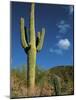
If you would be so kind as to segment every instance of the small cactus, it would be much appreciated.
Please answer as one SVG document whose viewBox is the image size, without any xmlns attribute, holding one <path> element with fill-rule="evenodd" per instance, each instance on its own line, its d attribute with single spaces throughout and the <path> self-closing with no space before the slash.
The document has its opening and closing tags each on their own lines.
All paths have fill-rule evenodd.
<svg viewBox="0 0 76 100">
<path fill-rule="evenodd" d="M 50 84 L 52 84 L 54 88 L 54 94 L 52 95 L 57 95 L 57 96 L 61 95 L 61 86 L 60 77 L 54 74 L 51 76 L 50 82 L 49 80 Z"/>
<path fill-rule="evenodd" d="M 29 37 L 29 41 L 27 38 L 27 30 L 28 30 L 26 26 L 24 24 L 24 18 L 21 17 L 20 21 L 20 25 L 21 39 L 21 43 L 22 47 L 26 53 L 27 55 L 27 68 L 28 66 L 27 71 L 27 84 L 28 88 L 27 95 L 30 96 L 34 96 L 35 92 L 34 90 L 35 86 L 35 72 L 36 60 L 36 56 L 37 52 L 38 52 L 42 49 L 44 38 L 45 33 L 45 29 L 43 28 L 42 27 L 42 32 L 38 32 L 38 35 L 36 39 L 35 34 L 35 21 L 34 14 L 35 10 L 34 12 L 35 8 L 35 4 L 33 2 L 31 5 L 30 18 L 30 22 Z"/>
</svg>

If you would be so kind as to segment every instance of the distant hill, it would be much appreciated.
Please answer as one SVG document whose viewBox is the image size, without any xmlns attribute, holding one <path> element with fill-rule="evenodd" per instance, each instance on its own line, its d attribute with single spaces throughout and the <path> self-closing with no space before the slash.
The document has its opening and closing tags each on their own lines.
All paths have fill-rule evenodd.
<svg viewBox="0 0 76 100">
<path fill-rule="evenodd" d="M 66 65 L 68 66 L 57 66 L 49 69 L 46 74 L 47 74 L 46 78 L 47 76 L 49 81 L 49 77 L 53 77 L 51 76 L 56 75 L 59 77 L 60 77 L 61 81 L 61 87 L 62 95 L 69 94 L 73 94 L 74 93 L 73 88 L 74 90 L 74 66 L 70 65 Z"/>
<path fill-rule="evenodd" d="M 73 80 L 74 76 L 74 66 L 70 65 L 66 65 L 68 66 L 58 66 L 51 68 L 46 72 L 50 74 L 55 74 L 64 79 L 65 81 L 65 79 L 69 79 Z"/>
</svg>

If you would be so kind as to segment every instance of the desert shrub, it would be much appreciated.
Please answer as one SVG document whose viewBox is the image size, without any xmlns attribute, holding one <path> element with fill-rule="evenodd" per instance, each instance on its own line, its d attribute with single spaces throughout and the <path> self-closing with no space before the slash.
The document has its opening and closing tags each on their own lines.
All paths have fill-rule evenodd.
<svg viewBox="0 0 76 100">
<path fill-rule="evenodd" d="M 17 97 L 22 96 L 26 96 L 27 94 L 27 82 L 26 75 L 26 71 L 24 66 L 23 65 L 21 69 L 16 68 L 11 70 L 11 95 L 12 97 L 16 97 L 17 95 Z"/>
</svg>

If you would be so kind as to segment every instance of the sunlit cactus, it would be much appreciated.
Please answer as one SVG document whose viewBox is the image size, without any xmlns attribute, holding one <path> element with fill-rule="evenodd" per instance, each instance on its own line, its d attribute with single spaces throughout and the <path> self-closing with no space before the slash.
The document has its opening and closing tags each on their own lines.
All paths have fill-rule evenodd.
<svg viewBox="0 0 76 100">
<path fill-rule="evenodd" d="M 20 21 L 20 25 L 21 37 L 21 44 L 23 48 L 27 55 L 27 84 L 28 88 L 27 93 L 28 96 L 34 96 L 35 94 L 35 74 L 36 60 L 36 53 L 42 49 L 44 38 L 45 33 L 45 29 L 43 28 L 42 27 L 42 32 L 38 32 L 38 34 L 36 38 L 35 29 L 35 16 L 34 18 L 35 14 L 34 16 L 35 12 L 35 4 L 33 3 L 31 4 L 30 19 L 30 24 L 29 35 L 28 33 L 29 37 L 29 40 L 27 37 L 27 30 L 28 30 L 24 22 L 24 18 L 21 17 Z"/>
</svg>

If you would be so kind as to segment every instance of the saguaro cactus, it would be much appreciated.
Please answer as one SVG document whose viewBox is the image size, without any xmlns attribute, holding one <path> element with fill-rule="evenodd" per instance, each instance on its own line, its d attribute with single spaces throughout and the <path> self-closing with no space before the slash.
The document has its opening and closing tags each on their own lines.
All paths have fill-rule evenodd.
<svg viewBox="0 0 76 100">
<path fill-rule="evenodd" d="M 35 74 L 36 60 L 36 53 L 42 49 L 45 32 L 45 30 L 46 29 L 42 28 L 42 32 L 38 32 L 38 36 L 36 38 L 35 33 L 35 16 L 34 18 L 35 10 L 35 4 L 33 3 L 31 4 L 30 19 L 30 24 L 29 35 L 29 39 L 28 41 L 27 34 L 27 29 L 25 25 L 24 24 L 24 18 L 21 17 L 20 21 L 20 25 L 21 37 L 21 44 L 24 49 L 25 53 L 26 51 L 27 57 L 27 84 L 28 88 L 27 93 L 28 96 L 34 96 L 35 95 L 34 91 L 35 93 L 34 88 L 35 90 Z"/>
</svg>

